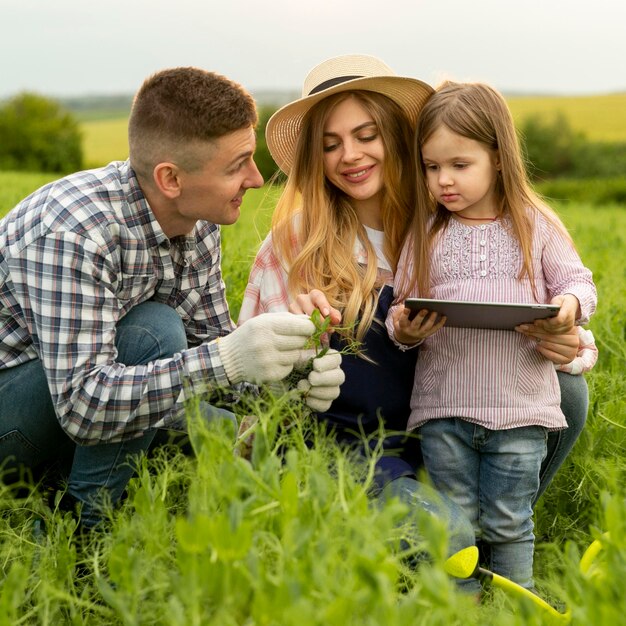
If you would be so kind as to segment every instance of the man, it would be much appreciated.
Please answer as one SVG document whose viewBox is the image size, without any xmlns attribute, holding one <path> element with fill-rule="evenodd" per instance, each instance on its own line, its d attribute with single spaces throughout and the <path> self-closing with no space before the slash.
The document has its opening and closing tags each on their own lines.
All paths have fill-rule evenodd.
<svg viewBox="0 0 626 626">
<path fill-rule="evenodd" d="M 315 326 L 305 315 L 264 314 L 235 330 L 229 314 L 220 267 L 220 226 L 236 222 L 246 189 L 260 187 L 264 182 L 253 160 L 257 114 L 253 99 L 238 85 L 221 76 L 195 68 L 166 69 L 147 79 L 136 95 L 129 122 L 129 161 L 112 163 L 101 169 L 77 173 L 43 187 L 16 206 L 0 223 L 0 460 L 6 479 L 20 466 L 36 468 L 67 458 L 69 462 L 68 496 L 81 505 L 82 526 L 91 527 L 100 520 L 102 497 L 118 502 L 133 472 L 129 457 L 148 449 L 159 429 L 180 421 L 186 399 L 243 382 L 278 381 L 291 372 Z M 338 353 L 316 360 L 317 371 L 309 373 L 307 401 L 316 411 L 330 406 L 343 379 Z M 205 418 L 234 417 L 230 412 L 202 403 Z"/>
</svg>

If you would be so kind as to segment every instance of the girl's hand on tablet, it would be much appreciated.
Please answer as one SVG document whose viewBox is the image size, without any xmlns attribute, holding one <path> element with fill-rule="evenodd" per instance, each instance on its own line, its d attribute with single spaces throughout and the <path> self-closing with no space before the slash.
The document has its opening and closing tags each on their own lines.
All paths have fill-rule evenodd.
<svg viewBox="0 0 626 626">
<path fill-rule="evenodd" d="M 407 308 L 398 307 L 393 313 L 394 334 L 397 341 L 406 345 L 416 345 L 435 333 L 445 324 L 447 318 L 444 316 L 439 317 L 436 312 L 430 312 L 426 309 L 421 310 L 411 318 L 415 312 Z"/>
</svg>

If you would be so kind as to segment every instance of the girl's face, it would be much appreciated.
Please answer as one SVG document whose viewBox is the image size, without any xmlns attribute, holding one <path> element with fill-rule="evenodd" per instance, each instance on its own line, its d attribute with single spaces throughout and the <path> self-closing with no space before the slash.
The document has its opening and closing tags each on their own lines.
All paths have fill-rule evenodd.
<svg viewBox="0 0 626 626">
<path fill-rule="evenodd" d="M 497 216 L 498 206 L 495 190 L 499 167 L 498 154 L 481 143 L 458 134 L 442 125 L 433 133 L 423 145 L 421 151 L 428 187 L 434 198 L 448 210 L 461 217 L 480 218 Z"/>
<path fill-rule="evenodd" d="M 354 96 L 340 102 L 331 112 L 326 121 L 324 128 L 324 172 L 329 181 L 352 199 L 351 204 L 356 207 L 360 203 L 380 202 L 383 188 L 383 165 L 385 156 L 384 145 L 377 126 L 368 110 Z"/>
</svg>

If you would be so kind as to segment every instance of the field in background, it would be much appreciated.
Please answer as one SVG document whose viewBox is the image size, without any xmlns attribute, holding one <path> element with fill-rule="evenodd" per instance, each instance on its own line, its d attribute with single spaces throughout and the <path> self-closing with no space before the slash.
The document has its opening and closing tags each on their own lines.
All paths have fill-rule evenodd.
<svg viewBox="0 0 626 626">
<path fill-rule="evenodd" d="M 120 118 L 92 120 L 79 123 L 83 134 L 84 162 L 87 169 L 100 166 L 114 160 L 125 160 L 128 156 L 127 123 L 127 117 Z"/>
<path fill-rule="evenodd" d="M 536 114 L 550 118 L 559 112 L 563 113 L 574 129 L 583 132 L 589 140 L 620 142 L 626 142 L 626 94 L 577 97 L 519 96 L 507 98 L 515 119 L 519 124 L 526 117 Z M 123 160 L 128 156 L 127 136 L 127 117 L 85 120 L 83 114 L 81 125 L 84 135 L 85 167 L 99 166 L 114 160 Z"/>
<path fill-rule="evenodd" d="M 584 133 L 587 139 L 591 141 L 626 142 L 626 93 L 593 96 L 561 97 L 539 96 L 519 96 L 506 98 L 515 119 L 518 124 L 525 118 L 532 115 L 551 117 L 560 112 L 565 116 L 573 129 Z"/>
</svg>

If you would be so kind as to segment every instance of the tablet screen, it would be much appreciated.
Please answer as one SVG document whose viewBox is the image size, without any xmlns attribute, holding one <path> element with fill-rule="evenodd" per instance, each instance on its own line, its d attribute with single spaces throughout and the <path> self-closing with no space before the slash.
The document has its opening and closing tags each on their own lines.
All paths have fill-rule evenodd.
<svg viewBox="0 0 626 626">
<path fill-rule="evenodd" d="M 415 312 L 411 316 L 424 309 L 436 312 L 447 317 L 446 326 L 451 327 L 476 328 L 504 330 L 512 330 L 520 324 L 531 324 L 538 319 L 543 319 L 557 315 L 560 309 L 559 305 L 539 304 L 477 302 L 469 302 L 414 298 L 410 298 L 405 301 L 405 306 Z"/>
</svg>

